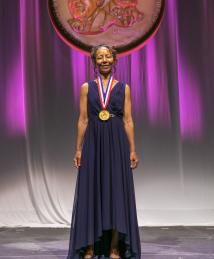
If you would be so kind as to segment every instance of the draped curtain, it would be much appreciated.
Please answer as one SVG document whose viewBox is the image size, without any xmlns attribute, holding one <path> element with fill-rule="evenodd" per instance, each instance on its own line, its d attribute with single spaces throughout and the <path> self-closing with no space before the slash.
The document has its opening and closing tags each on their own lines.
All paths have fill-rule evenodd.
<svg viewBox="0 0 214 259">
<path fill-rule="evenodd" d="M 138 168 L 133 171 L 134 178 L 139 225 L 214 225 L 214 166 L 213 162 L 214 142 L 213 138 L 214 122 L 213 111 L 214 107 L 213 100 L 214 34 L 213 30 L 214 18 L 214 0 L 166 0 L 165 14 L 159 31 L 144 48 L 118 60 L 116 75 L 118 79 L 128 83 L 131 88 L 133 117 L 135 124 L 135 139 L 137 151 L 140 162 Z M 89 58 L 65 45 L 54 31 L 48 16 L 46 0 L 9 0 L 0 2 L 0 142 L 0 226 L 69 226 L 70 223 L 77 171 L 73 165 L 79 108 L 79 96 L 81 83 L 94 78 L 92 63 Z"/>
</svg>

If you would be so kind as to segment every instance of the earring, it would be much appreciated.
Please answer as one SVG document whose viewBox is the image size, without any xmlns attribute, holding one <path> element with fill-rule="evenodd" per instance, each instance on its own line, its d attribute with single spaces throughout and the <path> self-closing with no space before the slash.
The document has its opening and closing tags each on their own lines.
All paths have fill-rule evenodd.
<svg viewBox="0 0 214 259">
<path fill-rule="evenodd" d="M 116 72 L 116 66 L 114 64 L 113 69 L 113 74 L 117 73 Z"/>
<path fill-rule="evenodd" d="M 94 69 L 94 73 L 95 77 L 98 77 L 99 73 L 99 70 L 97 66 L 95 66 Z"/>
</svg>

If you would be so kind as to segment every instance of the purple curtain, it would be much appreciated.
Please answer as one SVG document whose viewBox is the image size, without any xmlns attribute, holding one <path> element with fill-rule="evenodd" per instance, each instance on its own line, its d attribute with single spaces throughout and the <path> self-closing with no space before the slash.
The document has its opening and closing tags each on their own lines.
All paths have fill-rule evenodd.
<svg viewBox="0 0 214 259">
<path fill-rule="evenodd" d="M 118 79 L 126 82 L 131 85 L 133 118 L 135 122 L 135 136 L 140 164 L 135 175 L 138 212 L 140 225 L 173 223 L 186 224 L 193 219 L 194 224 L 206 224 L 213 221 L 214 206 L 211 198 L 214 194 L 213 182 L 214 120 L 213 114 L 214 106 L 213 101 L 214 35 L 213 31 L 214 17 L 214 0 L 166 0 L 165 14 L 159 31 L 144 48 L 128 56 L 119 59 L 116 74 Z M 55 33 L 48 16 L 46 0 L 9 0 L 0 2 L 0 129 L 1 135 L 0 174 L 1 178 L 0 187 L 1 192 L 0 205 L 0 225 L 69 224 L 76 176 L 73 166 L 74 145 L 76 137 L 76 126 L 79 109 L 79 95 L 81 83 L 93 79 L 93 67 L 89 58 L 65 45 Z M 167 218 L 171 211 L 176 209 L 179 213 L 177 217 Z M 186 217 L 180 217 L 184 210 Z"/>
</svg>

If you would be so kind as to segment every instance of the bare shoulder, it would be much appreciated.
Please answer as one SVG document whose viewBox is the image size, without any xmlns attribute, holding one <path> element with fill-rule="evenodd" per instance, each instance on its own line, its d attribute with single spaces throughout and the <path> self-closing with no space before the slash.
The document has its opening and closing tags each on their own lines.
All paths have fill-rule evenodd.
<svg viewBox="0 0 214 259">
<path fill-rule="evenodd" d="M 125 93 L 126 95 L 130 95 L 130 91 L 131 92 L 129 84 L 126 83 L 125 86 Z"/>
<path fill-rule="evenodd" d="M 87 94 L 88 92 L 88 83 L 86 82 L 82 84 L 81 87 L 81 94 Z"/>
<path fill-rule="evenodd" d="M 81 88 L 86 89 L 88 88 L 88 82 L 86 82 L 82 84 L 81 87 Z"/>
</svg>

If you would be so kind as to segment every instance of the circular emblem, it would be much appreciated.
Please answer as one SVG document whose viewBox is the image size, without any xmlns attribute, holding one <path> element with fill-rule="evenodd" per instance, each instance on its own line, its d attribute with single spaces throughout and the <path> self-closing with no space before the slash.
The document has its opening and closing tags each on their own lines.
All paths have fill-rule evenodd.
<svg viewBox="0 0 214 259">
<path fill-rule="evenodd" d="M 110 114 L 109 111 L 105 110 L 101 110 L 99 113 L 99 118 L 104 121 L 109 119 L 110 118 Z"/>
<path fill-rule="evenodd" d="M 101 44 L 107 44 L 115 47 L 119 56 L 127 54 L 134 50 L 143 46 L 149 38 L 153 36 L 158 29 L 163 15 L 164 7 L 164 0 L 82 0 L 48 0 L 48 8 L 50 17 L 53 25 L 56 31 L 62 39 L 70 46 L 78 49 L 88 54 L 93 46 Z"/>
</svg>

